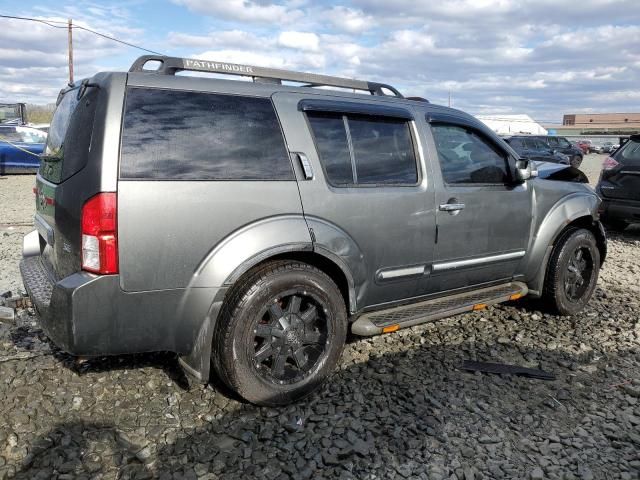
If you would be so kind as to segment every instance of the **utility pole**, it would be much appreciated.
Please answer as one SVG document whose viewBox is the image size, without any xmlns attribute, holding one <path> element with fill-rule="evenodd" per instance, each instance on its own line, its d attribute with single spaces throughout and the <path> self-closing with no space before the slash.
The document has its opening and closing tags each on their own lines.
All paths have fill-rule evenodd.
<svg viewBox="0 0 640 480">
<path fill-rule="evenodd" d="M 451 107 L 451 90 L 449 90 L 448 95 L 448 107 Z"/>
<path fill-rule="evenodd" d="M 73 84 L 74 80 L 73 67 L 73 53 L 72 24 L 72 20 L 70 17 L 68 20 L 68 56 L 69 78 L 69 84 Z"/>
</svg>

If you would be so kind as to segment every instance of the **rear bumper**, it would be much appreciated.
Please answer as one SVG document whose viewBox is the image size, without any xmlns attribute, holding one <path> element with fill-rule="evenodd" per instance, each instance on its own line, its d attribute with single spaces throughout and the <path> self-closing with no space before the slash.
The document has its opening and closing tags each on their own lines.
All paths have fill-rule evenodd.
<svg viewBox="0 0 640 480">
<path fill-rule="evenodd" d="M 608 219 L 624 220 L 630 223 L 640 223 L 640 201 L 632 200 L 613 199 L 603 196 L 601 192 L 598 192 L 602 199 L 601 216 L 605 222 Z"/>
<path fill-rule="evenodd" d="M 180 354 L 189 354 L 192 350 L 218 288 L 179 289 L 141 292 L 126 292 L 120 289 L 118 275 L 97 276 L 86 272 L 79 272 L 55 282 L 43 264 L 40 255 L 24 257 L 20 265 L 24 285 L 40 317 L 40 322 L 44 331 L 59 348 L 74 355 L 95 356 L 156 351 L 173 351 Z"/>
</svg>

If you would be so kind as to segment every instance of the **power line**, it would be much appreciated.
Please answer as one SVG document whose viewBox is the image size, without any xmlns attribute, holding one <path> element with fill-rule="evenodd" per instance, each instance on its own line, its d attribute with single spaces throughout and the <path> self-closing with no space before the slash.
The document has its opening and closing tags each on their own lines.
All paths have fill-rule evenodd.
<svg viewBox="0 0 640 480">
<path fill-rule="evenodd" d="M 96 31 L 79 25 L 73 25 L 72 28 L 83 30 L 96 35 L 115 42 L 153 54 L 159 55 L 163 55 L 162 53 L 151 50 L 102 33 Z M 45 20 L 27 17 L 24 17 L 5 15 L 0 14 L 0 18 L 14 19 L 42 23 L 54 28 L 67 29 L 67 22 L 52 20 Z M 54 25 L 54 23 L 62 24 L 64 25 Z"/>
</svg>

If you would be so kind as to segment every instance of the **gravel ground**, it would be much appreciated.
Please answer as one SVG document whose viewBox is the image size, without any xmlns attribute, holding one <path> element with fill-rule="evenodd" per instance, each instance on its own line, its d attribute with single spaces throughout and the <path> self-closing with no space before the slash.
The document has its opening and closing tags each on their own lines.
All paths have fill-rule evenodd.
<svg viewBox="0 0 640 480">
<path fill-rule="evenodd" d="M 347 346 L 339 369 L 329 383 L 305 401 L 285 408 L 259 408 L 236 400 L 220 386 L 189 385 L 172 354 L 157 354 L 94 359 L 82 362 L 56 350 L 38 330 L 36 314 L 30 309 L 19 310 L 15 322 L 0 325 L 0 478 L 90 478 L 243 478 L 472 479 L 508 478 L 521 479 L 640 479 L 640 227 L 610 237 L 610 252 L 594 297 L 582 315 L 564 319 L 538 311 L 536 305 L 521 301 L 370 339 L 352 339 Z M 32 176 L 0 181 L 0 224 L 30 217 Z M 499 361 L 546 369 L 557 377 L 552 381 L 468 373 L 459 368 L 465 359 Z M 17 266 L 21 231 L 0 227 L 0 288 L 19 284 Z"/>
</svg>

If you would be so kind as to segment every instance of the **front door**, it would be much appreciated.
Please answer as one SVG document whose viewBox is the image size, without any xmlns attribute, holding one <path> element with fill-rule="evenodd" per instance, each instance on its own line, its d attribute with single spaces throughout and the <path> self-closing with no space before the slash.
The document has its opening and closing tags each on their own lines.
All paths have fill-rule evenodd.
<svg viewBox="0 0 640 480">
<path fill-rule="evenodd" d="M 432 259 L 435 234 L 435 193 L 432 179 L 421 153 L 425 138 L 424 132 L 418 133 L 410 107 L 390 107 L 388 103 L 359 100 L 329 95 L 276 93 L 273 98 L 296 169 L 305 217 L 311 230 L 315 249 L 345 265 L 352 274 L 359 309 L 415 296 L 418 283 L 428 272 Z"/>
<path fill-rule="evenodd" d="M 439 168 L 434 167 L 434 176 L 441 175 L 436 194 L 437 218 L 437 234 L 431 280 L 427 287 L 432 291 L 444 291 L 509 280 L 513 277 L 521 260 L 525 255 L 530 233 L 531 219 L 531 192 L 526 183 L 515 184 L 509 154 L 491 135 L 472 125 L 451 121 L 431 122 L 434 149 L 437 153 Z"/>
</svg>

